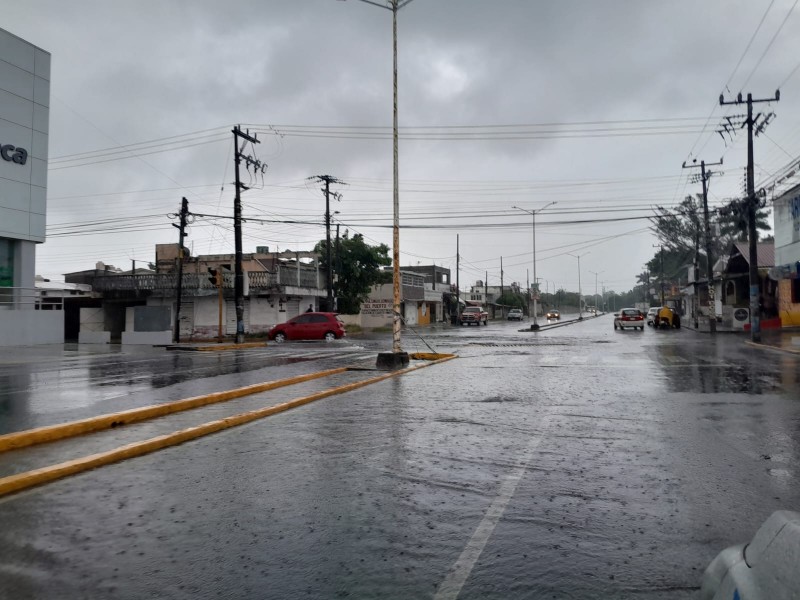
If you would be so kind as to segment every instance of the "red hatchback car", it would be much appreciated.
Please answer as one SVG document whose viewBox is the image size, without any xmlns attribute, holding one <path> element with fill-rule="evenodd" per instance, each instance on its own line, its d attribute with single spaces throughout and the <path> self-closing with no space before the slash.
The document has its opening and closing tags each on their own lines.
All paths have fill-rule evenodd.
<svg viewBox="0 0 800 600">
<path fill-rule="evenodd" d="M 337 313 L 321 312 L 307 312 L 275 326 L 269 331 L 268 338 L 279 343 L 289 340 L 319 340 L 331 341 L 346 336 L 344 325 L 338 318 Z"/>
</svg>

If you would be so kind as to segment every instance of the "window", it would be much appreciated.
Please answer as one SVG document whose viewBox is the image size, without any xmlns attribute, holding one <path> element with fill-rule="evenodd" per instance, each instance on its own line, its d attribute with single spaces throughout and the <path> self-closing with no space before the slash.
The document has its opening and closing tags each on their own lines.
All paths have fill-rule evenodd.
<svg viewBox="0 0 800 600">
<path fill-rule="evenodd" d="M 308 322 L 311 323 L 324 323 L 328 321 L 328 319 L 326 315 L 316 314 L 314 315 L 308 315 Z"/>
<path fill-rule="evenodd" d="M 0 238 L 0 287 L 13 287 L 14 283 L 14 240 L 8 239 Z"/>
<path fill-rule="evenodd" d="M 297 317 L 295 317 L 292 321 L 293 323 L 298 324 L 303 324 L 311 322 L 311 315 L 301 315 Z"/>
<path fill-rule="evenodd" d="M 791 300 L 793 304 L 800 304 L 800 274 L 795 278 L 790 280 L 791 286 Z"/>
</svg>

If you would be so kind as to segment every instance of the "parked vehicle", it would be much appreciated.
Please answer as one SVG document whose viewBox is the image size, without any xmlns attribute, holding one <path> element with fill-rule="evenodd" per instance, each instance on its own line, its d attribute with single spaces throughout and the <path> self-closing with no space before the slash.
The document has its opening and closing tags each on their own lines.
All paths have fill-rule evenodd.
<svg viewBox="0 0 800 600">
<path fill-rule="evenodd" d="M 619 313 L 615 314 L 614 321 L 614 329 L 637 328 L 643 331 L 645 322 L 645 315 L 639 310 L 635 308 L 622 308 Z"/>
<path fill-rule="evenodd" d="M 517 308 L 513 308 L 515 309 L 510 309 L 507 318 L 509 321 L 512 320 L 522 321 L 524 315 L 522 310 Z"/>
<path fill-rule="evenodd" d="M 307 312 L 275 326 L 268 332 L 268 339 L 281 343 L 287 340 L 324 340 L 329 342 L 346 336 L 344 324 L 338 318 L 337 313 L 323 312 Z"/>
<path fill-rule="evenodd" d="M 477 324 L 479 327 L 482 321 L 484 325 L 488 325 L 488 313 L 482 307 L 476 306 L 467 306 L 459 316 L 459 325 L 468 324 L 466 325 Z"/>
<path fill-rule="evenodd" d="M 654 321 L 654 327 L 658 329 L 663 329 L 672 328 L 679 329 L 681 325 L 680 319 L 680 315 L 672 309 L 666 306 L 660 308 Z"/>
<path fill-rule="evenodd" d="M 661 307 L 652 307 L 647 311 L 646 318 L 646 324 L 649 326 L 653 326 L 655 322 L 656 318 Z"/>
<path fill-rule="evenodd" d="M 546 313 L 546 317 L 549 321 L 551 319 L 560 320 L 560 313 L 558 310 L 552 309 Z"/>
</svg>

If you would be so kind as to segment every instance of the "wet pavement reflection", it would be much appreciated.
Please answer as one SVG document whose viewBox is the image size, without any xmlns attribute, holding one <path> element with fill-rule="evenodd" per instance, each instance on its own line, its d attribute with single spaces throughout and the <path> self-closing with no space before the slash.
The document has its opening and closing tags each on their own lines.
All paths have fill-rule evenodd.
<svg viewBox="0 0 800 600">
<path fill-rule="evenodd" d="M 800 445 L 800 362 L 797 357 L 748 348 L 738 336 L 710 336 L 692 331 L 615 331 L 607 314 L 578 324 L 535 332 L 519 332 L 527 323 L 495 323 L 479 328 L 440 327 L 422 333 L 437 351 L 456 351 L 461 358 L 154 454 L 97 470 L 0 501 L 1 597 L 47 597 L 48 590 L 59 589 L 63 597 L 144 598 L 493 598 L 640 598 L 650 600 L 696 597 L 703 569 L 722 548 L 748 540 L 773 509 L 800 509 L 797 462 Z M 387 338 L 367 337 L 334 347 L 290 345 L 249 354 L 191 357 L 146 352 L 118 357 L 85 357 L 70 364 L 89 373 L 81 394 L 127 393 L 127 401 L 162 399 L 323 368 L 386 348 Z M 19 423 L 88 409 L 50 413 L 37 407 L 47 398 L 41 374 L 57 372 L 55 358 L 48 371 L 34 368 L 6 381 L 17 392 L 0 400 L 3 417 Z M 428 351 L 425 344 L 406 334 L 406 350 Z M 68 388 L 51 396 L 78 405 Z"/>
</svg>

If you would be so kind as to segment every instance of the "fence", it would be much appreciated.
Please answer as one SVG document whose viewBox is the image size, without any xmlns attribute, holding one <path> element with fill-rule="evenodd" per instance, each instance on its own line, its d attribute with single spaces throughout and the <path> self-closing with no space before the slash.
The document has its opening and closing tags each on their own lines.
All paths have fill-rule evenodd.
<svg viewBox="0 0 800 600">
<path fill-rule="evenodd" d="M 92 284 L 93 290 L 98 292 L 121 291 L 148 291 L 172 293 L 177 289 L 177 273 L 163 274 L 151 273 L 147 274 L 102 276 L 94 279 Z M 248 272 L 244 274 L 248 280 L 250 289 L 265 289 L 290 286 L 319 289 L 322 278 L 316 269 L 309 269 L 284 266 L 280 266 L 276 272 Z M 211 280 L 210 275 L 203 273 L 184 273 L 182 277 L 182 288 L 185 294 L 196 291 L 216 289 L 216 285 Z M 234 289 L 235 274 L 229 272 L 223 272 L 223 289 Z"/>
<path fill-rule="evenodd" d="M 42 290 L 35 288 L 11 287 L 0 287 L 0 310 L 14 310 L 30 308 L 37 310 L 63 310 L 63 297 L 59 296 L 42 296 Z"/>
</svg>

